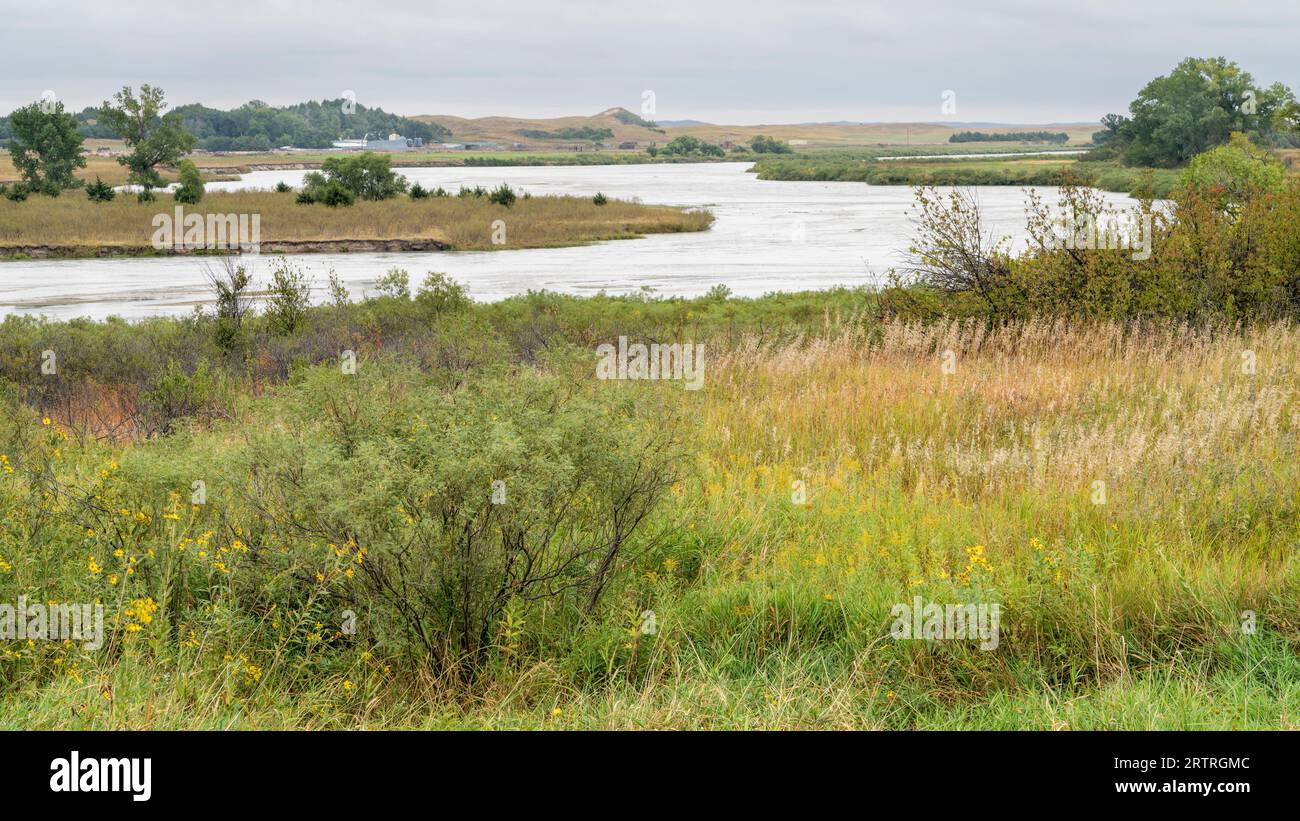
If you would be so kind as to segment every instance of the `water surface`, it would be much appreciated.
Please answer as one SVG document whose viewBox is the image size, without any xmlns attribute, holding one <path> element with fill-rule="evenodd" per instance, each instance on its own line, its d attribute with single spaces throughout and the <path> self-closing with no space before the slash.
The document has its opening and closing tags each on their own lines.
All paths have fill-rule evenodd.
<svg viewBox="0 0 1300 821">
<path fill-rule="evenodd" d="M 631 293 L 647 288 L 664 295 L 698 295 L 721 283 L 738 295 L 755 296 L 770 292 L 872 284 L 902 262 L 915 227 L 908 214 L 913 192 L 907 186 L 870 186 L 861 183 L 765 181 L 746 171 L 751 163 L 608 165 L 604 166 L 448 167 L 400 169 L 407 178 L 428 188 L 507 184 L 533 194 L 604 195 L 650 203 L 709 208 L 717 216 L 713 228 L 704 232 L 657 235 L 572 248 L 438 253 L 360 253 L 300 255 L 289 259 L 307 269 L 322 286 L 331 268 L 357 298 L 391 267 L 406 268 L 415 284 L 430 270 L 441 271 L 466 284 L 475 300 L 492 301 L 533 289 L 547 289 L 576 294 Z M 0 313 L 39 313 L 59 318 L 120 316 L 129 318 L 186 313 L 211 299 L 203 268 L 212 258 L 169 257 L 138 259 L 38 260 L 0 263 Z M 1024 245 L 1024 193 L 1016 187 L 979 187 L 988 230 Z M 297 187 L 306 171 L 256 171 L 236 181 L 210 183 L 208 190 L 269 189 L 281 180 Z M 270 256 L 253 259 L 255 282 L 269 280 Z M 1104 194 L 1107 201 L 1124 208 L 1134 204 L 1125 194 Z M 1047 202 L 1055 202 L 1054 189 L 1040 188 Z M 314 296 L 325 299 L 323 286 Z"/>
</svg>

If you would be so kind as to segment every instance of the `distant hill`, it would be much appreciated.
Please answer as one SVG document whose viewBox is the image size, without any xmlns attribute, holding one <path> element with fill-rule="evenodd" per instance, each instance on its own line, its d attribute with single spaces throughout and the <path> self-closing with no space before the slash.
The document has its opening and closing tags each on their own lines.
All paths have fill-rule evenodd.
<svg viewBox="0 0 1300 821">
<path fill-rule="evenodd" d="M 422 115 L 411 118 L 418 121 L 440 125 L 450 130 L 457 142 L 489 142 L 507 145 L 520 143 L 532 148 L 576 144 L 636 142 L 639 148 L 654 143 L 664 145 L 674 136 L 687 135 L 712 143 L 747 143 L 758 135 L 770 136 L 808 147 L 830 147 L 930 145 L 946 145 L 953 134 L 976 126 L 985 131 L 1039 131 L 1066 132 L 1070 137 L 1068 145 L 1087 144 L 1098 127 L 1095 123 L 1000 124 L 994 123 L 908 123 L 852 122 L 753 125 L 722 125 L 693 120 L 681 120 L 650 122 L 623 108 L 614 107 L 594 115 L 538 119 L 498 116 L 469 119 L 448 115 Z"/>
<path fill-rule="evenodd" d="M 543 147 L 550 145 L 603 142 L 616 143 L 631 141 L 643 145 L 667 142 L 669 138 L 658 125 L 620 107 L 614 107 L 593 115 L 537 119 L 496 116 L 470 119 L 449 115 L 421 115 L 410 118 L 419 122 L 437 125 L 449 130 L 457 142 L 490 142 L 506 144 L 522 143 L 530 146 Z"/>
<path fill-rule="evenodd" d="M 953 134 L 969 129 L 972 124 L 962 123 L 959 127 L 938 123 L 899 123 L 828 123 L 733 125 L 700 124 L 670 129 L 672 136 L 686 134 L 711 143 L 748 143 L 754 136 L 763 135 L 779 138 L 799 147 L 844 148 L 864 146 L 946 145 Z M 980 128 L 984 131 L 1032 131 L 1045 130 L 1068 133 L 1070 145 L 1090 143 L 1096 124 L 986 124 Z"/>
</svg>

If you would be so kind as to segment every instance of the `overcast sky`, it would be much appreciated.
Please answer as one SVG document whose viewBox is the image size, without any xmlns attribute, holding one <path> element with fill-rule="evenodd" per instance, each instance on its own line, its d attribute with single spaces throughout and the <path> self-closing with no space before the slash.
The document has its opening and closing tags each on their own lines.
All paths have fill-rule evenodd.
<svg viewBox="0 0 1300 821">
<path fill-rule="evenodd" d="M 847 120 L 1051 122 L 1092 121 L 1108 111 L 1123 111 L 1141 85 L 1187 56 L 1227 56 L 1266 84 L 1278 80 L 1300 90 L 1300 0 L 902 0 L 842 2 L 811 0 L 614 0 L 570 2 L 445 0 L 241 0 L 146 2 L 131 0 L 0 1 L 0 110 L 7 112 L 51 90 L 72 109 L 98 103 L 124 84 L 154 83 L 166 89 L 169 104 L 196 102 L 226 108 L 257 98 L 279 105 L 355 92 L 359 103 L 405 114 L 556 116 L 593 113 L 617 104 L 641 112 L 643 91 L 653 90 L 657 120 L 695 119 L 736 124 Z M 941 110 L 944 91 L 954 91 L 955 115 Z"/>
</svg>

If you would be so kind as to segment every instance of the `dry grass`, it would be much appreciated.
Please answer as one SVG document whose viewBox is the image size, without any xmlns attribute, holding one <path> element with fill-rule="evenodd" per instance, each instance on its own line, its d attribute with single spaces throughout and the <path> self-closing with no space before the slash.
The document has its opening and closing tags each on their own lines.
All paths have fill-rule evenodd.
<svg viewBox="0 0 1300 821">
<path fill-rule="evenodd" d="M 1255 729 L 1300 727 L 1300 379 L 1300 329 L 1295 324 L 1135 328 L 1101 324 L 1036 322 L 993 332 L 975 325 L 839 324 L 794 344 L 751 341 L 728 347 L 707 344 L 705 389 L 678 394 L 692 405 L 690 440 L 698 468 L 672 492 L 659 521 L 669 536 L 645 556 L 601 618 L 548 640 L 545 616 L 529 620 L 522 642 L 532 650 L 463 689 L 397 675 L 361 698 L 343 692 L 340 673 L 307 683 L 268 673 L 255 697 L 242 694 L 227 676 L 187 671 L 188 692 L 157 684 L 163 665 L 130 656 L 81 671 L 86 681 L 111 681 L 115 702 L 105 704 L 62 676 L 17 693 L 0 703 L 0 727 L 366 727 L 743 728 Z M 995 602 L 1002 606 L 1000 644 L 986 653 L 965 641 L 893 641 L 889 608 L 914 596 L 937 602 Z M 644 607 L 657 613 L 658 634 L 636 638 L 635 618 Z M 1257 614 L 1257 632 L 1242 631 L 1242 612 Z M 794 481 L 806 482 L 806 499 L 791 496 Z"/>
<path fill-rule="evenodd" d="M 98 177 L 104 182 L 114 186 L 127 184 L 128 170 L 117 162 L 115 158 L 102 156 L 87 156 L 87 167 L 77 170 L 76 177 L 84 181 L 92 182 Z M 0 183 L 15 182 L 21 178 L 14 167 L 8 151 L 0 151 Z M 177 180 L 176 171 L 169 169 L 160 169 L 160 174 L 168 183 Z"/>
<path fill-rule="evenodd" d="M 379 202 L 359 202 L 350 207 L 330 208 L 320 205 L 297 205 L 293 193 L 245 192 L 216 192 L 207 195 L 198 206 L 185 206 L 186 213 L 260 214 L 261 242 L 339 240 L 437 240 L 457 249 L 497 249 L 570 245 L 606 239 L 631 238 L 650 233 L 706 230 L 713 218 L 706 212 L 612 200 L 602 207 L 588 199 L 572 197 L 536 197 L 518 200 L 509 209 L 480 198 L 432 198 L 418 201 L 402 198 Z M 20 204 L 0 199 L 0 246 L 63 246 L 147 248 L 156 229 L 152 222 L 157 214 L 172 214 L 175 204 L 165 195 L 153 203 L 137 203 L 133 197 L 121 196 L 109 203 L 90 203 L 83 194 L 73 193 L 56 198 L 33 197 Z M 493 244 L 494 221 L 505 223 L 505 244 Z"/>
</svg>

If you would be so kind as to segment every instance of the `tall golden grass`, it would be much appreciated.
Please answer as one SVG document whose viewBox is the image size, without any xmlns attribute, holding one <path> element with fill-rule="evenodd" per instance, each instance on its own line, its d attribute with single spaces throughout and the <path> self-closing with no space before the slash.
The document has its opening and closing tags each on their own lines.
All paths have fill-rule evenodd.
<svg viewBox="0 0 1300 821">
<path fill-rule="evenodd" d="M 348 207 L 331 208 L 321 205 L 297 205 L 293 193 L 249 192 L 211 192 L 196 206 L 184 206 L 185 213 L 260 214 L 261 242 L 327 240 L 438 240 L 460 250 L 561 246 L 611 239 L 630 238 L 652 233 L 705 230 L 713 220 L 707 212 L 613 200 L 598 207 L 591 199 L 574 197 L 523 197 L 507 208 L 473 196 L 412 200 L 406 197 L 376 202 L 362 201 Z M 109 203 L 90 202 L 82 192 L 69 192 L 57 198 L 33 197 L 18 203 L 0 199 L 0 246 L 41 245 L 136 248 L 148 246 L 155 231 L 152 220 L 159 214 L 171 215 L 176 204 L 166 195 L 151 203 L 138 203 L 133 196 L 121 195 Z M 493 243 L 497 220 L 504 223 L 504 243 Z"/>
</svg>

